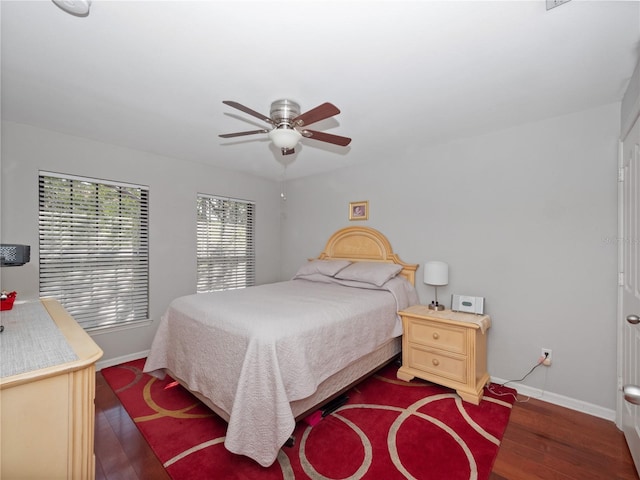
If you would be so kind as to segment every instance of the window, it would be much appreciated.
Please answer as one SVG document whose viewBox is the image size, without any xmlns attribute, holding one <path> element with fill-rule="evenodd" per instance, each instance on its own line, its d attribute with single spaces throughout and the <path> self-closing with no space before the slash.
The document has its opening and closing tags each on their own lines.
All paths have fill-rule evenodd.
<svg viewBox="0 0 640 480">
<path fill-rule="evenodd" d="M 148 188 L 144 187 L 41 172 L 39 178 L 39 284 L 40 296 L 55 297 L 84 329 L 126 324 L 149 319 L 148 282 L 149 249 L 148 232 Z"/>
<path fill-rule="evenodd" d="M 255 285 L 254 217 L 255 204 L 247 201 L 203 195 L 199 194 L 197 198 L 197 293 L 242 288 Z"/>
</svg>

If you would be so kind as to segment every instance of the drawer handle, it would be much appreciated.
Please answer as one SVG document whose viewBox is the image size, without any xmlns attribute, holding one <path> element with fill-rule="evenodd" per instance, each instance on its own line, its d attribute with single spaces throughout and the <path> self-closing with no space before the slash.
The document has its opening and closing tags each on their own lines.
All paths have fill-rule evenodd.
<svg viewBox="0 0 640 480">
<path fill-rule="evenodd" d="M 433 336 L 433 339 L 438 340 L 439 338 L 439 334 L 436 332 L 434 332 L 432 336 Z"/>
<path fill-rule="evenodd" d="M 434 359 L 433 358 L 432 363 L 434 366 L 438 366 L 440 362 L 439 361 L 438 359 Z"/>
</svg>

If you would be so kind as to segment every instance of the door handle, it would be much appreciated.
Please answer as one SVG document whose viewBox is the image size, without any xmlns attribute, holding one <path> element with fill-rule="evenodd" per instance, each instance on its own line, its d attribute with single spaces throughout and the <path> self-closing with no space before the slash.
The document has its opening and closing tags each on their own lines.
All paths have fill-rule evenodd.
<svg viewBox="0 0 640 480">
<path fill-rule="evenodd" d="M 626 319 L 628 323 L 635 325 L 640 323 L 640 317 L 637 315 L 632 315 L 634 314 L 626 316 Z"/>
<path fill-rule="evenodd" d="M 640 386 L 634 385 L 625 385 L 622 390 L 623 390 L 624 397 L 627 402 L 635 404 L 640 406 Z"/>
</svg>

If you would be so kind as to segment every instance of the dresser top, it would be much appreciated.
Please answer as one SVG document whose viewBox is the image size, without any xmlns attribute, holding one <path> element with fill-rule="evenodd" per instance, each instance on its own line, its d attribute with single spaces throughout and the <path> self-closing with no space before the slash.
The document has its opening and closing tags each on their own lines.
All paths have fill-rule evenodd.
<svg viewBox="0 0 640 480">
<path fill-rule="evenodd" d="M 3 311 L 0 319 L 5 329 L 0 335 L 0 378 L 3 378 L 77 360 L 77 356 L 58 327 L 54 322 L 48 312 L 39 300 L 23 302 L 16 302 L 11 310 Z"/>
<path fill-rule="evenodd" d="M 15 303 L 12 310 L 2 312 L 1 319 L 5 329 L 0 335 L 0 364 L 1 370 L 0 389 L 10 388 L 26 383 L 83 369 L 94 363 L 102 356 L 103 352 L 87 333 L 56 300 L 44 298 L 38 301 Z"/>
</svg>

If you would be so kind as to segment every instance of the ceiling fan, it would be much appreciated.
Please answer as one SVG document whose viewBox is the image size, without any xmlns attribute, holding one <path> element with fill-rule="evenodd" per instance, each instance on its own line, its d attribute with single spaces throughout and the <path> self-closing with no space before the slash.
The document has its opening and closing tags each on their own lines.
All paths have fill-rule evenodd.
<svg viewBox="0 0 640 480">
<path fill-rule="evenodd" d="M 233 101 L 223 101 L 223 103 L 255 117 L 271 125 L 272 129 L 263 129 L 218 135 L 223 138 L 229 138 L 263 133 L 267 133 L 274 144 L 281 149 L 282 155 L 293 154 L 298 141 L 303 137 L 346 147 L 351 142 L 350 138 L 313 130 L 308 130 L 306 126 L 331 117 L 340 113 L 339 109 L 330 103 L 324 103 L 304 113 L 300 114 L 300 107 L 296 102 L 284 99 L 274 101 L 271 105 L 270 116 L 263 115 L 245 106 Z"/>
</svg>

